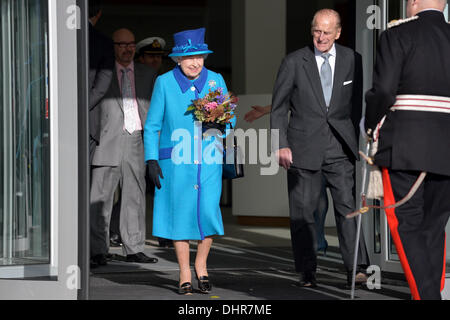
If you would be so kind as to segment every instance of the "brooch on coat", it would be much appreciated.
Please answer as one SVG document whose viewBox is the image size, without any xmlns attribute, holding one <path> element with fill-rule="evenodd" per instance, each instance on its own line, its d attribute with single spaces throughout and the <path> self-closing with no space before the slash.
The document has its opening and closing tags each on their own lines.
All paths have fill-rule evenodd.
<svg viewBox="0 0 450 320">
<path fill-rule="evenodd" d="M 210 80 L 209 83 L 209 87 L 212 88 L 216 87 L 217 84 L 215 80 Z"/>
</svg>

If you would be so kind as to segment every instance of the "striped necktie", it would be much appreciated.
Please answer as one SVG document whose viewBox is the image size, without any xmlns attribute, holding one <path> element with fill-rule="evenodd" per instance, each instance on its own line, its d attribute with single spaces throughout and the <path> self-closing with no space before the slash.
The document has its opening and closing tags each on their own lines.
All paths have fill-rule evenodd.
<svg viewBox="0 0 450 320">
<path fill-rule="evenodd" d="M 136 130 L 136 120 L 134 114 L 134 96 L 132 90 L 132 86 L 128 74 L 132 69 L 127 68 L 122 70 L 122 77 L 121 81 L 122 91 L 123 106 L 124 116 L 124 124 L 125 130 L 131 134 Z"/>
</svg>

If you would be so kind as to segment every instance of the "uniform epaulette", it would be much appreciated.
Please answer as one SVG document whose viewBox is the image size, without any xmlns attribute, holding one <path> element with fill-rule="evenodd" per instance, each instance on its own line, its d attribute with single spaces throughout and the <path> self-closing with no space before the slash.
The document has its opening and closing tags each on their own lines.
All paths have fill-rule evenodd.
<svg viewBox="0 0 450 320">
<path fill-rule="evenodd" d="M 420 17 L 416 15 L 406 19 L 396 20 L 392 20 L 392 21 L 388 23 L 387 27 L 388 29 L 405 23 L 415 20 L 419 18 Z"/>
</svg>

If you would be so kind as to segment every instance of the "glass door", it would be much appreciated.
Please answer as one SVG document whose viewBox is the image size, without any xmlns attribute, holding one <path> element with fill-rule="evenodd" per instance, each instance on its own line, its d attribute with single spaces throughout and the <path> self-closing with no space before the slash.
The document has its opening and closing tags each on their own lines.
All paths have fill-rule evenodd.
<svg viewBox="0 0 450 320">
<path fill-rule="evenodd" d="M 2 31 L 2 57 L 1 69 L 3 94 L 2 123 L 2 150 L 4 150 L 0 172 L 2 179 L 2 200 L 0 237 L 2 245 L 0 260 L 0 266 L 49 264 L 50 245 L 49 238 L 50 212 L 49 153 L 48 81 L 48 63 L 47 59 L 48 45 L 48 9 L 46 1 L 38 0 L 21 1 L 1 1 Z"/>
<path fill-rule="evenodd" d="M 0 112 L 0 147 L 2 151 L 0 158 L 0 299 L 76 299 L 80 288 L 80 270 L 78 263 L 78 126 L 77 31 L 79 27 L 80 12 L 74 0 L 0 0 L 0 97 L 2 105 Z"/>
<path fill-rule="evenodd" d="M 377 44 L 379 36 L 386 28 L 388 22 L 395 19 L 402 19 L 405 15 L 405 0 L 363 0 L 357 2 L 356 50 L 363 55 L 364 81 L 364 92 L 366 92 L 372 87 L 372 74 L 375 62 Z M 385 213 L 381 210 L 371 210 L 369 213 L 363 216 L 363 228 L 371 265 L 378 265 L 383 271 L 394 272 L 402 272 L 401 266 L 391 237 Z M 357 190 L 362 190 L 358 184 L 361 180 L 361 170 L 357 169 Z M 373 201 L 372 205 L 380 205 L 380 201 Z M 364 150 L 365 146 L 361 145 L 359 150 Z"/>
</svg>

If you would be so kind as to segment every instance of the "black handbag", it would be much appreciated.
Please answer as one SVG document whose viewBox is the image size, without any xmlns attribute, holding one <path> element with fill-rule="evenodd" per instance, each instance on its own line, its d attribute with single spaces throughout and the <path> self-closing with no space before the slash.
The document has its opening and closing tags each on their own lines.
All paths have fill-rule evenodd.
<svg viewBox="0 0 450 320">
<path fill-rule="evenodd" d="M 223 164 L 223 172 L 222 177 L 225 179 L 235 179 L 244 177 L 244 172 L 243 157 L 241 149 L 237 144 L 237 138 L 233 135 L 233 146 L 227 146 L 226 139 L 223 140 L 224 151 Z"/>
</svg>

